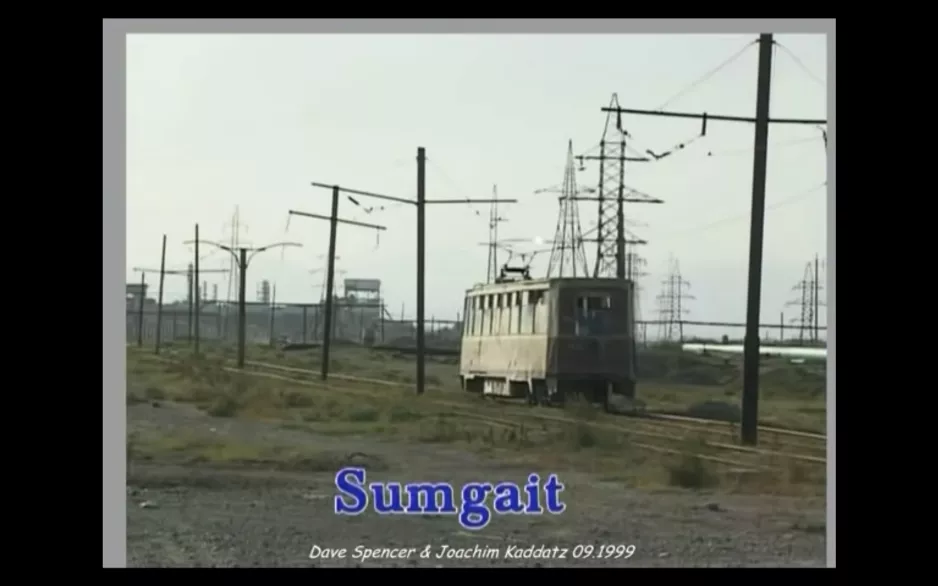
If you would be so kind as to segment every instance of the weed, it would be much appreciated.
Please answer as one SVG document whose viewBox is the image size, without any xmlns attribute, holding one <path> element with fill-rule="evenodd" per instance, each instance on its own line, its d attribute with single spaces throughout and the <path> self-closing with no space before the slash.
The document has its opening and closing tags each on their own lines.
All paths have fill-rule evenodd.
<svg viewBox="0 0 938 586">
<path fill-rule="evenodd" d="M 718 478 L 703 459 L 694 454 L 683 454 L 678 460 L 667 467 L 669 482 L 672 486 L 698 490 L 712 487 L 718 484 Z"/>
</svg>

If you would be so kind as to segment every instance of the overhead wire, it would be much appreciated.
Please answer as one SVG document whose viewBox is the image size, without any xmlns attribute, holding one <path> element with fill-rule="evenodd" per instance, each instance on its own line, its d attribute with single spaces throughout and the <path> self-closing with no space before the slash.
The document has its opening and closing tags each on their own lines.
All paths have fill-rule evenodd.
<svg viewBox="0 0 938 586">
<path fill-rule="evenodd" d="M 428 156 L 425 160 L 430 167 L 434 169 L 439 176 L 454 192 L 460 196 L 451 199 L 464 199 L 475 216 L 484 218 L 488 221 L 487 213 L 483 216 L 483 212 L 478 206 L 481 204 L 475 204 L 471 201 L 472 197 L 467 194 L 459 185 L 440 165 L 433 161 L 432 162 Z"/>
<path fill-rule="evenodd" d="M 742 47 L 727 59 L 694 81 L 665 101 L 662 105 L 654 110 L 661 111 L 669 105 L 681 98 L 707 81 L 734 62 L 751 47 L 758 43 L 758 39 L 754 39 Z"/>
<path fill-rule="evenodd" d="M 745 219 L 750 217 L 748 213 L 741 213 L 725 217 L 701 224 L 696 225 L 663 234 L 662 237 L 671 237 L 706 231 L 730 223 Z M 827 180 L 810 188 L 781 199 L 765 206 L 765 210 L 768 211 L 778 209 L 795 203 L 813 195 L 827 185 Z"/>
<path fill-rule="evenodd" d="M 741 48 L 724 61 L 684 88 L 659 106 L 656 110 L 661 111 L 666 107 L 712 78 L 718 73 L 736 61 L 751 47 L 758 43 L 758 39 L 754 39 Z M 700 134 L 689 140 L 679 143 L 670 149 L 661 153 L 654 152 L 650 149 L 643 149 L 645 153 L 640 153 L 635 149 L 627 147 L 631 152 L 641 155 L 646 154 L 651 156 L 654 161 L 658 161 L 672 154 L 677 151 L 682 150 L 694 142 L 706 136 L 706 121 L 704 120 Z M 753 148 L 735 150 L 719 151 L 707 151 L 707 157 L 752 153 Z M 816 137 L 804 138 L 778 142 L 773 146 L 781 146 L 801 144 L 816 140 Z M 820 128 L 825 147 L 827 142 L 826 129 Z M 788 51 L 795 60 L 803 66 L 797 58 Z M 811 73 L 805 66 L 805 72 Z M 630 144 L 636 144 L 633 138 Z M 775 69 L 772 73 L 774 79 Z"/>
<path fill-rule="evenodd" d="M 753 39 L 731 55 L 725 60 L 692 82 L 658 106 L 655 111 L 662 111 L 667 107 L 708 81 L 737 60 L 751 47 L 758 43 L 758 39 Z M 676 152 L 681 151 L 706 136 L 707 126 L 706 113 L 701 124 L 701 131 L 692 138 L 678 142 L 667 150 L 660 152 L 655 151 L 649 148 L 639 149 L 644 152 L 639 156 L 650 156 L 653 163 L 668 157 Z"/>
<path fill-rule="evenodd" d="M 359 213 L 358 215 L 352 214 L 351 221 L 363 221 L 365 216 L 379 216 L 385 212 L 399 209 L 409 204 L 398 202 L 385 202 L 381 200 L 372 205 L 367 205 L 352 195 L 346 194 L 345 199 L 354 206 Z M 380 241 L 381 229 L 374 229 L 375 235 L 375 244 L 374 249 L 380 248 Z M 392 162 L 392 166 L 402 166 L 410 162 L 403 159 L 399 159 Z"/>
<path fill-rule="evenodd" d="M 809 69 L 799 57 L 790 49 L 777 41 L 773 41 L 773 44 L 776 49 L 780 49 L 785 52 L 788 56 L 802 71 L 804 73 L 814 81 L 826 89 L 827 85 L 826 81 L 824 80 Z"/>
<path fill-rule="evenodd" d="M 814 136 L 773 142 L 768 145 L 774 149 L 795 146 L 811 142 L 819 141 L 820 137 Z M 734 156 L 746 154 L 752 154 L 755 148 L 749 147 L 748 148 L 730 149 L 706 152 L 706 157 L 713 157 Z"/>
</svg>

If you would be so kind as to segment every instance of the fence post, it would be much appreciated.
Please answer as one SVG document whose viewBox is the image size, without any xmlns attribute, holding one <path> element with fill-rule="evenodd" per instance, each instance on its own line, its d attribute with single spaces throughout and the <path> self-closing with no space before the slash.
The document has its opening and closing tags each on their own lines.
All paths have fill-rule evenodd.
<svg viewBox="0 0 938 586">
<path fill-rule="evenodd" d="M 272 348 L 275 343 L 275 321 L 276 305 L 271 304 L 269 312 L 269 344 Z"/>
<path fill-rule="evenodd" d="M 304 305 L 302 308 L 302 339 L 301 343 L 305 344 L 307 341 L 307 306 Z"/>
</svg>

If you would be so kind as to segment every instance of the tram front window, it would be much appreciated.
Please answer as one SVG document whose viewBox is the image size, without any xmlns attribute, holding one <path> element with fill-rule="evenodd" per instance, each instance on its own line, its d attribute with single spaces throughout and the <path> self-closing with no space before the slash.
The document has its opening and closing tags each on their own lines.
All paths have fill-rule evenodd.
<svg viewBox="0 0 938 586">
<path fill-rule="evenodd" d="M 614 333 L 613 328 L 614 323 L 610 295 L 585 295 L 577 298 L 576 308 L 575 335 L 580 336 L 596 336 Z"/>
</svg>

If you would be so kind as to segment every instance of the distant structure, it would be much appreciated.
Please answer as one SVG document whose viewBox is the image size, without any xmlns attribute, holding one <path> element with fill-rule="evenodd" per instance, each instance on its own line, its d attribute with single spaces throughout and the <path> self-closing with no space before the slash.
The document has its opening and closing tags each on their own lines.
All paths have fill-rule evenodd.
<svg viewBox="0 0 938 586">
<path fill-rule="evenodd" d="M 259 283 L 257 291 L 257 301 L 262 304 L 266 305 L 270 305 L 271 301 L 271 286 L 269 280 L 265 279 Z"/>
<path fill-rule="evenodd" d="M 142 297 L 145 301 L 148 287 L 148 284 L 134 283 L 126 283 L 126 300 L 129 307 L 135 308 L 139 306 Z"/>
<path fill-rule="evenodd" d="M 369 344 L 374 343 L 375 339 L 383 338 L 383 333 L 378 331 L 384 327 L 383 320 L 384 305 L 381 295 L 381 281 L 377 279 L 364 279 L 346 278 L 343 283 L 344 293 L 343 297 L 338 300 L 341 308 L 336 314 L 336 337 L 355 340 Z"/>
<path fill-rule="evenodd" d="M 791 320 L 795 325 L 798 331 L 798 339 L 800 343 L 820 341 L 820 328 L 819 319 L 820 309 L 824 304 L 820 299 L 820 293 L 822 289 L 820 282 L 820 260 L 816 255 L 814 260 L 806 264 L 803 277 L 791 290 L 799 292 L 799 298 L 788 302 L 786 306 L 799 306 L 799 315 Z"/>
<path fill-rule="evenodd" d="M 381 298 L 381 281 L 378 279 L 344 279 L 344 297 L 348 302 L 365 303 L 365 304 L 379 302 Z"/>
<path fill-rule="evenodd" d="M 641 305 L 640 301 L 643 290 L 643 286 L 641 282 L 642 278 L 647 276 L 648 274 L 645 270 L 647 263 L 646 259 L 633 249 L 633 250 L 627 253 L 626 258 L 626 278 L 633 281 L 634 285 L 634 303 L 633 312 L 636 320 L 641 320 Z"/>
<path fill-rule="evenodd" d="M 559 201 L 560 206 L 556 230 L 553 240 L 547 272 L 547 277 L 588 277 L 588 271 L 582 236 L 578 209 L 575 161 L 572 148 L 572 141 L 569 140 L 567 157 L 561 193 Z"/>
<path fill-rule="evenodd" d="M 659 306 L 660 338 L 665 341 L 684 341 L 683 322 L 689 310 L 686 306 L 686 301 L 693 299 L 687 292 L 691 284 L 682 277 L 678 261 L 672 257 L 669 262 L 669 270 L 667 278 L 661 284 L 663 288 L 661 293 L 657 297 Z"/>
</svg>

